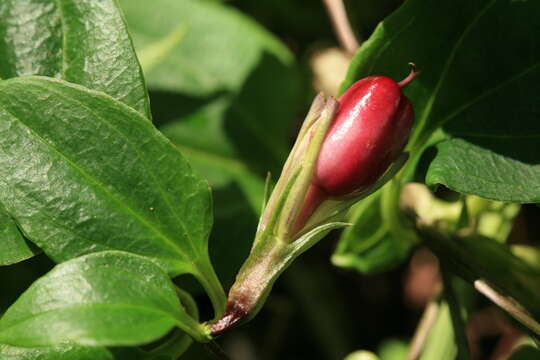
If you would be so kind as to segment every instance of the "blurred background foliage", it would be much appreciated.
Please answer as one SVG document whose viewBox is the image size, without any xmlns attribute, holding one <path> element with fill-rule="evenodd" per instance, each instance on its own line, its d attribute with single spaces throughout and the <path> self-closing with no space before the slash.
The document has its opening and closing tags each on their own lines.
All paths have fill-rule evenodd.
<svg viewBox="0 0 540 360">
<path fill-rule="evenodd" d="M 313 96 L 320 90 L 336 96 L 352 58 L 341 50 L 322 1 L 304 0 L 279 1 L 253 0 L 120 0 L 149 87 L 153 120 L 157 127 L 177 145 L 195 169 L 207 178 L 213 190 L 215 220 L 210 242 L 211 259 L 226 289 L 231 285 L 236 273 L 249 251 L 257 223 L 267 171 L 276 178 Z M 424 308 L 436 298 L 441 281 L 436 258 L 422 246 L 411 253 L 408 244 L 397 248 L 390 242 L 385 242 L 367 257 L 356 258 L 353 271 L 334 266 L 330 260 L 340 234 L 332 234 L 291 266 L 277 283 L 263 310 L 252 322 L 223 336 L 219 342 L 234 360 L 309 359 L 373 359 L 390 360 L 404 359 Z M 459 281 L 460 297 L 476 312 L 468 314 L 467 334 L 472 342 L 473 359 L 486 359 L 504 346 L 504 342 L 521 337 L 523 333 L 512 320 L 497 310 L 484 298 L 476 295 L 468 284 Z M 0 279 L 3 291 L 0 303 L 2 312 L 39 276 L 54 266 L 43 254 L 28 260 L 9 267 L 0 267 Z M 532 264 L 538 264 L 537 252 L 528 251 L 531 240 L 540 238 L 539 208 L 530 204 L 512 213 L 504 231 L 515 252 L 525 254 Z M 345 4 L 359 43 L 369 38 L 377 24 L 403 4 L 401 0 L 348 0 Z M 428 340 L 424 359 L 440 359 L 441 349 L 450 347 L 446 358 L 454 359 L 450 315 L 447 303 L 441 302 L 440 315 Z M 345 233 L 344 237 L 375 233 L 381 216 L 375 207 L 361 206 L 363 222 Z M 197 292 L 203 320 L 211 317 L 210 303 L 190 278 L 175 279 L 182 287 Z M 184 357 L 188 359 L 211 358 L 201 345 L 195 344 Z M 523 347 L 512 359 L 532 359 L 539 354 L 531 347 Z M 440 187 L 435 194 L 439 201 L 456 200 L 456 193 Z M 378 259 L 374 266 L 369 257 Z M 391 269 L 383 264 L 394 263 Z"/>
</svg>

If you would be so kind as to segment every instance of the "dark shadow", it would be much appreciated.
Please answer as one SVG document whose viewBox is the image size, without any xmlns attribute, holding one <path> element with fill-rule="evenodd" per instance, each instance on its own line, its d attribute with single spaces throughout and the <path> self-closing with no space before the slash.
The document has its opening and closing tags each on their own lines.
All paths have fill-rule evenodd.
<svg viewBox="0 0 540 360">
<path fill-rule="evenodd" d="M 240 158 L 259 173 L 264 175 L 267 171 L 278 174 L 291 146 L 288 136 L 290 130 L 294 125 L 302 103 L 300 95 L 302 86 L 297 69 L 283 65 L 274 55 L 263 53 L 257 65 L 252 71 L 241 90 L 233 100 L 225 116 L 224 130 L 233 142 Z"/>
<path fill-rule="evenodd" d="M 425 183 L 426 175 L 430 165 L 434 159 L 437 153 L 437 150 L 435 146 L 429 146 L 421 155 L 416 166 L 415 172 L 412 181 L 414 182 Z"/>
<path fill-rule="evenodd" d="M 2 295 L 0 298 L 0 313 L 2 313 L 37 279 L 45 274 L 52 269 L 56 265 L 45 254 L 41 253 L 31 258 L 9 266 L 0 266 L 0 287 L 2 290 Z"/>
<path fill-rule="evenodd" d="M 191 114 L 222 96 L 225 92 L 217 92 L 206 96 L 196 97 L 178 93 L 177 92 L 157 91 L 149 91 L 153 120 L 154 125 L 158 127 L 181 118 L 186 117 Z"/>
<path fill-rule="evenodd" d="M 487 137 L 473 137 L 467 136 L 463 137 L 457 136 L 471 144 L 490 151 L 496 154 L 530 165 L 536 165 L 540 164 L 540 137 L 519 137 L 513 138 L 495 137 L 491 138 Z"/>
</svg>

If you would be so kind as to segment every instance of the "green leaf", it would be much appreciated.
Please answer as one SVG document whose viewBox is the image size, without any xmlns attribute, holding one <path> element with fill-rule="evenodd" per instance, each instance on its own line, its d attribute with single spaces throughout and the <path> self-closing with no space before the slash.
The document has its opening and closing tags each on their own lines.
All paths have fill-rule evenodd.
<svg viewBox="0 0 540 360">
<path fill-rule="evenodd" d="M 429 185 L 444 184 L 449 188 L 467 194 L 476 194 L 485 198 L 504 201 L 526 203 L 533 203 L 540 202 L 540 164 L 537 159 L 539 152 L 540 127 L 536 137 L 532 134 L 529 139 L 519 137 L 506 139 L 472 138 L 452 138 L 441 142 L 436 145 L 437 153 L 427 172 L 426 181 Z"/>
<path fill-rule="evenodd" d="M 177 326 L 199 340 L 205 339 L 207 335 L 205 327 L 186 314 L 177 297 L 174 286 L 166 274 L 155 263 L 144 257 L 117 251 L 108 251 L 87 255 L 58 265 L 49 273 L 35 282 L 7 311 L 0 320 L 0 341 L 10 345 L 30 347 L 59 345 L 67 341 L 80 345 L 103 346 L 133 345 L 150 342 L 166 334 L 173 326 Z"/>
<path fill-rule="evenodd" d="M 154 114 L 158 120 L 172 122 L 162 130 L 180 146 L 209 154 L 213 157 L 241 160 L 263 175 L 269 170 L 277 174 L 289 148 L 288 139 L 291 123 L 300 100 L 299 77 L 295 68 L 292 54 L 275 38 L 260 26 L 238 11 L 223 4 L 194 0 L 158 0 L 152 3 L 142 0 L 122 0 L 121 4 L 127 18 L 138 53 L 143 55 L 168 39 L 177 39 L 176 43 L 169 41 L 167 47 L 162 47 L 159 59 L 143 65 L 150 89 L 154 91 L 155 103 L 160 103 L 164 96 L 171 97 L 170 108 L 186 102 L 192 111 L 181 110 L 167 114 Z M 226 161 L 222 164 L 214 162 L 211 166 L 216 166 L 218 171 L 233 163 Z M 209 136 L 192 138 L 192 134 L 204 131 Z M 177 36 L 179 29 L 187 29 L 182 37 Z M 237 181 L 236 177 L 231 177 L 225 170 L 224 174 L 230 180 Z"/>
<path fill-rule="evenodd" d="M 264 189 L 264 180 L 236 154 L 221 126 L 225 120 L 224 109 L 230 104 L 226 101 L 220 100 L 211 103 L 191 114 L 164 125 L 160 129 L 178 148 L 198 172 L 204 175 L 214 189 L 232 186 L 238 186 L 253 212 L 258 213 L 262 202 L 262 196 Z"/>
<path fill-rule="evenodd" d="M 240 87 L 259 60 L 262 51 L 268 51 L 278 56 L 282 61 L 291 62 L 291 55 L 276 39 L 259 27 L 248 18 L 232 8 L 207 1 L 187 0 L 182 1 L 166 0 L 158 0 L 151 4 L 143 0 L 121 0 L 120 4 L 126 15 L 137 49 L 144 49 L 175 34 L 179 27 L 186 27 L 186 35 L 176 40 L 176 46 L 161 48 L 165 53 L 160 62 L 154 64 L 147 72 L 149 86 L 155 89 L 170 90 L 185 93 L 203 95 L 226 89 L 236 89 Z M 240 51 L 233 55 L 231 47 Z M 226 54 L 225 58 L 216 54 Z M 166 12 L 158 11 L 165 8 Z M 247 30 L 250 36 L 245 36 Z"/>
<path fill-rule="evenodd" d="M 26 1 L 14 0 L 3 0 L 0 4 L 0 68 L 0 78 L 6 79 L 19 76 L 42 75 L 60 78 L 96 90 L 103 91 L 130 106 L 150 118 L 149 101 L 141 70 L 137 59 L 122 15 L 118 9 L 115 0 L 30 0 Z"/>
<path fill-rule="evenodd" d="M 412 0 L 407 2 L 380 25 L 355 56 L 342 90 L 361 77 L 373 74 L 384 74 L 398 79 L 403 76 L 407 61 L 414 61 L 423 73 L 404 91 L 411 99 L 417 114 L 416 126 L 408 147 L 414 159 L 418 158 L 423 147 L 436 129 L 442 126 L 447 134 L 457 139 L 441 145 L 441 153 L 432 161 L 428 183 L 440 182 L 455 190 L 506 201 L 527 202 L 536 201 L 540 195 L 537 178 L 539 173 L 537 157 L 540 128 L 538 124 L 537 95 L 540 91 L 540 48 L 537 34 L 540 29 L 537 19 L 540 15 L 540 3 L 533 0 L 516 1 L 504 0 L 462 0 L 444 3 L 437 1 Z M 403 175 L 404 180 L 412 176 L 416 162 L 412 160 Z M 514 176 L 508 179 L 509 168 Z M 526 193 L 520 191 L 525 187 L 529 188 Z M 500 44 L 506 44 L 503 52 Z M 498 25 L 494 32 L 493 24 Z"/>
<path fill-rule="evenodd" d="M 4 209 L 0 207 L 0 266 L 13 264 L 32 257 L 36 252 L 35 248 L 28 244 L 11 217 L 6 213 Z"/>
<path fill-rule="evenodd" d="M 63 345 L 52 347 L 29 348 L 23 347 L 16 347 L 0 344 L 0 358 L 3 360 L 116 360 L 113 356 L 107 349 L 98 347 L 84 347 L 72 345 Z"/>
<path fill-rule="evenodd" d="M 440 302 L 437 318 L 427 338 L 425 346 L 420 357 L 420 360 L 455 360 L 458 352 L 449 306 L 446 302 Z"/>
<path fill-rule="evenodd" d="M 388 227 L 388 223 L 382 220 L 381 209 L 381 199 L 380 192 L 361 201 L 358 205 L 354 206 L 351 212 L 350 221 L 353 225 L 345 229 L 342 234 L 337 248 L 332 257 L 333 264 L 337 266 L 354 269 L 363 273 L 368 273 L 379 272 L 390 269 L 398 265 L 408 256 L 412 244 L 404 239 L 392 236 Z"/>
<path fill-rule="evenodd" d="M 209 261 L 207 250 L 207 239 L 212 225 L 211 196 L 207 183 L 193 172 L 176 148 L 139 113 L 106 95 L 58 80 L 36 77 L 21 77 L 0 82 L 0 199 L 19 224 L 24 234 L 58 262 L 92 252 L 114 249 L 127 251 L 155 258 L 171 276 L 189 272 L 198 279 L 209 294 L 218 312 L 224 307 L 224 294 Z"/>
</svg>

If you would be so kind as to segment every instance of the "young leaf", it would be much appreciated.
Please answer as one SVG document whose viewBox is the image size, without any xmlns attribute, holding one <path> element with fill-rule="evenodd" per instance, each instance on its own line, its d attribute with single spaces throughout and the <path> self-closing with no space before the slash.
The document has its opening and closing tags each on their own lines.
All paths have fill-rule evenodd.
<svg viewBox="0 0 540 360">
<path fill-rule="evenodd" d="M 105 92 L 128 105 L 150 118 L 149 101 L 141 70 L 122 16 L 114 0 L 44 0 L 3 0 L 0 5 L 0 78 L 6 79 L 19 76 L 42 75 L 61 78 L 67 81 L 83 85 L 88 88 Z"/>
<path fill-rule="evenodd" d="M 186 273 L 194 274 L 209 293 L 218 311 L 223 307 L 224 295 L 210 263 L 207 252 L 207 239 L 212 224 L 211 197 L 207 183 L 193 172 L 176 148 L 139 113 L 106 95 L 55 79 L 36 77 L 21 77 L 0 82 L 0 198 L 9 213 L 15 217 L 25 235 L 43 249 L 50 257 L 59 262 L 91 252 L 115 249 L 127 251 L 155 258 L 171 276 Z"/>
<path fill-rule="evenodd" d="M 106 346 L 133 345 L 150 342 L 164 335 L 174 326 L 178 326 L 195 338 L 203 341 L 206 337 L 206 329 L 187 314 L 177 298 L 174 286 L 166 274 L 155 263 L 144 257 L 117 251 L 107 251 L 87 255 L 58 265 L 49 273 L 35 282 L 6 312 L 0 320 L 0 342 L 11 345 L 29 347 L 58 345 L 68 341 L 77 345 Z"/>
<path fill-rule="evenodd" d="M 36 250 L 29 245 L 26 240 L 20 232 L 12 218 L 6 213 L 4 209 L 0 207 L 0 266 L 13 264 L 31 257 L 34 255 Z"/>
</svg>

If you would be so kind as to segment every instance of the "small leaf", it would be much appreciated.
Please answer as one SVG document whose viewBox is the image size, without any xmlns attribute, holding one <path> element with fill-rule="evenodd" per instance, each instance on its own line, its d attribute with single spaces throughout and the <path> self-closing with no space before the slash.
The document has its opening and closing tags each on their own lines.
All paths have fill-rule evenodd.
<svg viewBox="0 0 540 360">
<path fill-rule="evenodd" d="M 37 250 L 27 243 L 25 238 L 20 232 L 12 218 L 0 206 L 0 266 L 13 264 L 32 257 L 37 251 Z"/>
<path fill-rule="evenodd" d="M 7 210 L 18 222 L 25 235 L 58 262 L 92 252 L 114 249 L 127 251 L 155 258 L 169 274 L 192 273 L 209 293 L 218 313 L 224 306 L 224 294 L 209 261 L 207 250 L 208 235 L 212 224 L 211 199 L 208 184 L 194 173 L 175 147 L 140 114 L 109 96 L 58 80 L 35 77 L 21 77 L 0 82 L 0 198 Z"/>
<path fill-rule="evenodd" d="M 0 320 L 0 341 L 10 345 L 30 347 L 58 345 L 67 341 L 80 345 L 103 346 L 135 345 L 150 342 L 166 334 L 173 326 L 177 326 L 200 340 L 206 338 L 205 328 L 185 312 L 177 298 L 174 286 L 168 277 L 155 263 L 144 257 L 116 251 L 109 251 L 87 255 L 58 265 L 49 273 L 35 282 L 6 312 Z"/>
<path fill-rule="evenodd" d="M 130 106 L 150 118 L 149 101 L 141 70 L 122 16 L 114 0 L 30 0 L 26 1 L 14 0 L 3 0 L 0 5 L 0 78 L 6 79 L 19 76 L 42 75 L 60 78 L 96 90 L 103 91 Z"/>
</svg>

